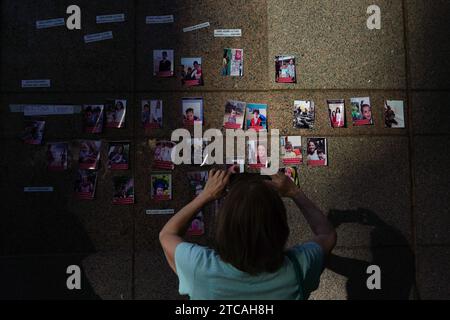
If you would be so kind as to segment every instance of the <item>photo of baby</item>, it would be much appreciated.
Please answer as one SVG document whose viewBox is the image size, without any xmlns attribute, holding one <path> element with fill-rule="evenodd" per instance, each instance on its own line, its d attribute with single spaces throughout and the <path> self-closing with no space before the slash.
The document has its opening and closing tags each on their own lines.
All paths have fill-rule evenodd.
<svg viewBox="0 0 450 320">
<path fill-rule="evenodd" d="M 112 201 L 114 205 L 126 205 L 134 203 L 134 179 L 130 177 L 126 176 L 115 176 L 113 178 L 114 192 L 113 197 L 113 201 Z"/>
<path fill-rule="evenodd" d="M 189 128 L 195 125 L 201 125 L 203 122 L 203 98 L 182 98 L 182 106 L 183 126 Z"/>
<path fill-rule="evenodd" d="M 246 125 L 247 129 L 253 129 L 256 131 L 267 130 L 267 105 L 265 104 L 247 104 L 246 117 Z"/>
<path fill-rule="evenodd" d="M 44 131 L 45 125 L 45 121 L 30 120 L 26 120 L 24 124 L 24 132 L 22 136 L 22 140 L 23 140 L 25 144 L 36 145 L 41 145 L 43 140 Z"/>
<path fill-rule="evenodd" d="M 104 105 L 83 105 L 82 109 L 84 128 L 85 133 L 96 133 L 94 134 L 102 133 L 103 129 L 104 117 Z"/>
<path fill-rule="evenodd" d="M 94 198 L 97 180 L 97 171 L 81 170 L 77 170 L 77 176 L 75 182 L 75 195 L 78 199 L 87 200 L 93 200 Z"/>
<path fill-rule="evenodd" d="M 242 129 L 243 127 L 245 117 L 246 103 L 238 101 L 228 100 L 225 106 L 225 112 L 223 125 L 225 129 Z"/>
<path fill-rule="evenodd" d="M 384 109 L 385 127 L 387 128 L 405 128 L 404 104 L 404 101 L 400 100 L 386 100 Z"/>
<path fill-rule="evenodd" d="M 202 58 L 182 58 L 181 61 L 182 68 L 181 75 L 182 84 L 187 87 L 198 86 L 204 86 L 204 81 L 202 69 Z"/>
<path fill-rule="evenodd" d="M 108 155 L 108 168 L 112 170 L 129 170 L 129 154 L 130 144 L 127 142 L 112 142 L 109 144 Z"/>
<path fill-rule="evenodd" d="M 327 142 L 325 138 L 307 138 L 307 164 L 312 167 L 319 166 L 328 166 L 327 151 Z"/>
<path fill-rule="evenodd" d="M 49 171 L 62 171 L 67 170 L 68 166 L 68 152 L 69 148 L 68 143 L 48 143 L 47 146 L 47 161 L 48 165 L 47 166 Z"/>
<path fill-rule="evenodd" d="M 154 70 L 153 75 L 157 77 L 163 78 L 172 77 L 174 76 L 174 50 L 153 50 L 153 60 Z"/>
<path fill-rule="evenodd" d="M 105 127 L 110 128 L 125 128 L 125 121 L 127 104 L 127 100 L 110 100 L 105 104 L 105 108 L 106 122 Z"/>
<path fill-rule="evenodd" d="M 295 56 L 275 56 L 275 81 L 278 83 L 296 83 L 296 75 Z"/>
<path fill-rule="evenodd" d="M 90 141 L 86 140 L 80 142 L 79 160 L 79 168 L 86 170 L 97 170 L 100 157 L 101 141 Z"/>
<path fill-rule="evenodd" d="M 374 123 L 372 113 L 372 109 L 369 97 L 364 97 L 360 98 L 351 98 L 351 105 L 353 124 L 354 126 L 358 126 L 373 125 Z"/>
<path fill-rule="evenodd" d="M 172 161 L 172 151 L 175 146 L 175 143 L 170 141 L 162 140 L 158 140 L 156 143 L 156 147 L 154 153 L 154 158 L 153 167 L 154 169 L 173 170 L 175 166 L 174 165 Z"/>
<path fill-rule="evenodd" d="M 145 129 L 161 129 L 163 126 L 163 104 L 162 100 L 142 100 L 141 104 L 142 108 L 142 122 Z"/>
<path fill-rule="evenodd" d="M 167 201 L 172 200 L 172 178 L 171 174 L 163 173 L 156 173 L 151 175 L 151 199 L 157 201 Z"/>
<path fill-rule="evenodd" d="M 299 129 L 313 129 L 315 120 L 315 106 L 313 101 L 296 100 L 294 103 L 294 118 L 293 122 L 294 124 L 294 128 Z"/>
<path fill-rule="evenodd" d="M 302 151 L 302 138 L 299 136 L 281 136 L 280 139 L 280 157 L 283 165 L 297 165 L 301 164 L 303 160 Z"/>
<path fill-rule="evenodd" d="M 222 61 L 222 76 L 226 76 L 241 77 L 243 76 L 243 63 L 244 59 L 243 54 L 243 49 L 237 49 L 225 48 Z"/>
<path fill-rule="evenodd" d="M 341 99 L 337 100 L 327 100 L 329 116 L 330 123 L 333 128 L 344 128 L 345 126 L 345 100 Z"/>
</svg>

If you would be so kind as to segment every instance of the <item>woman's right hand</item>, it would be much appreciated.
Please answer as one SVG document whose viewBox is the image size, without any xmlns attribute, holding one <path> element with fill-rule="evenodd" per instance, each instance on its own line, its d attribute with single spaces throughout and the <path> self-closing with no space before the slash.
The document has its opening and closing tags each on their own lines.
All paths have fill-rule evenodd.
<svg viewBox="0 0 450 320">
<path fill-rule="evenodd" d="M 290 197 L 290 198 L 294 197 L 297 193 L 301 191 L 293 181 L 287 176 L 283 173 L 279 172 L 278 174 L 271 176 L 271 181 L 267 181 L 265 182 L 279 192 L 279 194 L 283 197 Z"/>
</svg>

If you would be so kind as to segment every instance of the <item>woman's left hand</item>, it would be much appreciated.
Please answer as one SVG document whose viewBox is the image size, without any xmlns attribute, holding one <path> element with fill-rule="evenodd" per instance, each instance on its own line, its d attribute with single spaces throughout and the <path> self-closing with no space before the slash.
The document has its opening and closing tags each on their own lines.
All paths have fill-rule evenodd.
<svg viewBox="0 0 450 320">
<path fill-rule="evenodd" d="M 209 172 L 208 180 L 203 191 L 200 196 L 205 198 L 206 201 L 212 201 L 221 198 L 227 185 L 228 185 L 230 177 L 232 173 L 228 171 L 213 169 Z"/>
</svg>

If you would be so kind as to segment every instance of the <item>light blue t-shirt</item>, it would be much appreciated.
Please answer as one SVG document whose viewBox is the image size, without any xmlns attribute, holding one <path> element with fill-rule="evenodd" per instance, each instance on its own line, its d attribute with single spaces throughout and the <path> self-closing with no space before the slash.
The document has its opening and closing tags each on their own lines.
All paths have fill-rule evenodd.
<svg viewBox="0 0 450 320">
<path fill-rule="evenodd" d="M 179 294 L 184 295 L 189 295 L 192 300 L 297 300 L 308 299 L 310 293 L 318 288 L 321 274 L 323 270 L 323 250 L 317 243 L 311 242 L 296 246 L 289 250 L 296 257 L 300 267 L 300 277 L 295 273 L 296 269 L 290 259 L 286 256 L 282 266 L 276 273 L 264 273 L 254 276 L 238 270 L 230 264 L 223 262 L 214 250 L 194 244 L 184 242 L 177 246 L 175 252 L 175 261 L 179 282 Z"/>
</svg>

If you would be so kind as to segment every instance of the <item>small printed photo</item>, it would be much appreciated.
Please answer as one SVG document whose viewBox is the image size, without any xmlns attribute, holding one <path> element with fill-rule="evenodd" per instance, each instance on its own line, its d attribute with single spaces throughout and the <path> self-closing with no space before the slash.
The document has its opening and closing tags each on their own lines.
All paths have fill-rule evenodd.
<svg viewBox="0 0 450 320">
<path fill-rule="evenodd" d="M 247 104 L 247 108 L 246 123 L 247 129 L 253 129 L 256 131 L 267 130 L 267 105 L 265 104 Z"/>
<path fill-rule="evenodd" d="M 153 53 L 154 72 L 154 76 L 162 78 L 173 77 L 174 75 L 174 50 L 154 50 Z"/>
<path fill-rule="evenodd" d="M 88 170 L 77 170 L 77 177 L 75 183 L 75 195 L 78 199 L 87 200 L 93 200 L 94 198 L 97 180 L 97 172 Z"/>
<path fill-rule="evenodd" d="M 22 138 L 25 144 L 36 145 L 40 145 L 42 144 L 45 126 L 45 121 L 30 120 L 26 120 L 24 124 L 24 132 Z"/>
<path fill-rule="evenodd" d="M 187 231 L 186 235 L 189 236 L 194 236 L 196 237 L 204 235 L 205 231 L 205 229 L 204 216 L 202 211 L 200 211 L 193 219 Z"/>
<path fill-rule="evenodd" d="M 162 100 L 142 100 L 142 122 L 145 129 L 161 129 L 163 126 L 163 104 Z"/>
<path fill-rule="evenodd" d="M 182 109 L 183 123 L 185 127 L 193 127 L 194 125 L 203 124 L 203 98 L 182 98 Z"/>
<path fill-rule="evenodd" d="M 313 166 L 311 167 L 320 166 L 328 166 L 327 153 L 327 142 L 325 138 L 307 138 L 307 162 L 308 166 Z"/>
<path fill-rule="evenodd" d="M 330 123 L 332 128 L 344 128 L 345 126 L 345 100 L 341 99 L 337 99 L 339 100 L 327 100 L 328 108 Z"/>
<path fill-rule="evenodd" d="M 67 170 L 68 166 L 68 155 L 69 147 L 68 143 L 48 143 L 47 146 L 47 153 L 48 171 L 63 171 Z"/>
<path fill-rule="evenodd" d="M 243 49 L 236 49 L 226 48 L 224 50 L 222 66 L 222 76 L 226 76 L 243 77 L 243 64 L 244 60 L 243 53 Z"/>
<path fill-rule="evenodd" d="M 243 126 L 245 118 L 246 103 L 244 102 L 229 100 L 225 106 L 224 125 L 223 125 L 225 129 L 243 129 Z"/>
<path fill-rule="evenodd" d="M 384 112 L 385 120 L 385 127 L 388 128 L 405 128 L 404 104 L 404 101 L 400 100 L 387 100 L 385 103 L 385 108 Z"/>
<path fill-rule="evenodd" d="M 280 172 L 284 173 L 287 176 L 299 187 L 300 187 L 299 172 L 299 168 L 295 166 L 289 166 L 281 168 L 280 167 Z"/>
<path fill-rule="evenodd" d="M 181 61 L 182 68 L 181 73 L 182 84 L 187 87 L 198 86 L 203 86 L 204 82 L 202 70 L 202 58 L 182 58 Z"/>
<path fill-rule="evenodd" d="M 267 140 L 257 139 L 259 140 L 248 139 L 248 150 L 249 168 L 256 169 L 267 168 L 269 164 L 268 153 Z"/>
<path fill-rule="evenodd" d="M 231 171 L 231 173 L 235 173 L 237 174 L 241 173 L 245 173 L 245 157 L 241 157 L 243 158 L 226 158 L 226 169 L 227 171 Z"/>
<path fill-rule="evenodd" d="M 299 136 L 282 136 L 280 139 L 280 155 L 283 165 L 298 165 L 303 162 L 302 149 L 302 138 Z"/>
<path fill-rule="evenodd" d="M 296 100 L 294 103 L 294 128 L 299 129 L 313 129 L 315 121 L 315 106 L 313 101 Z"/>
<path fill-rule="evenodd" d="M 129 156 L 130 144 L 127 142 L 110 142 L 108 150 L 108 168 L 112 170 L 129 170 Z"/>
<path fill-rule="evenodd" d="M 109 100 L 105 105 L 106 122 L 105 126 L 108 128 L 125 128 L 125 121 L 127 106 L 127 100 Z"/>
<path fill-rule="evenodd" d="M 374 123 L 372 112 L 372 109 L 369 97 L 364 97 L 360 98 L 351 98 L 351 108 L 353 123 L 354 126 L 358 126 L 373 125 Z"/>
<path fill-rule="evenodd" d="M 100 159 L 101 141 L 90 141 L 86 140 L 80 142 L 79 162 L 79 168 L 86 170 L 97 170 Z"/>
<path fill-rule="evenodd" d="M 113 178 L 114 191 L 113 198 L 113 204 L 117 205 L 121 205 L 134 204 L 134 180 L 132 177 L 124 176 L 117 176 Z"/>
<path fill-rule="evenodd" d="M 102 133 L 103 129 L 104 117 L 104 105 L 84 105 L 82 111 L 83 111 L 84 129 L 85 133 Z"/>
<path fill-rule="evenodd" d="M 171 174 L 161 173 L 156 173 L 151 175 L 151 199 L 157 201 L 167 201 L 172 200 L 172 178 Z"/>
<path fill-rule="evenodd" d="M 175 166 L 172 160 L 172 151 L 176 144 L 174 142 L 170 141 L 163 140 L 159 140 L 156 142 L 156 146 L 154 154 L 154 159 L 153 168 L 156 169 L 169 170 L 173 170 Z"/>
<path fill-rule="evenodd" d="M 275 56 L 275 79 L 277 83 L 296 83 L 296 75 L 295 56 Z"/>
</svg>

